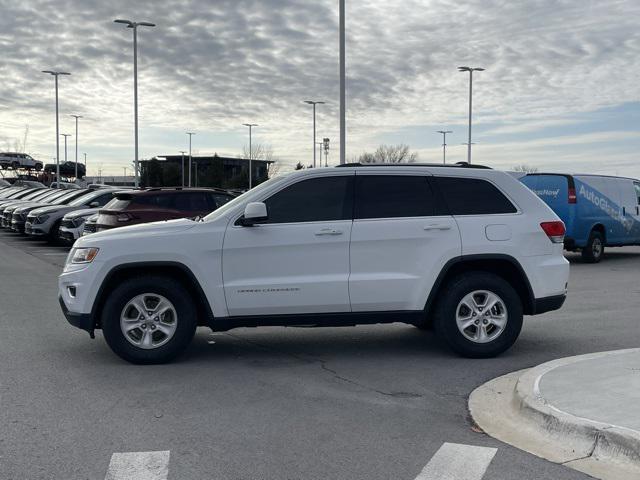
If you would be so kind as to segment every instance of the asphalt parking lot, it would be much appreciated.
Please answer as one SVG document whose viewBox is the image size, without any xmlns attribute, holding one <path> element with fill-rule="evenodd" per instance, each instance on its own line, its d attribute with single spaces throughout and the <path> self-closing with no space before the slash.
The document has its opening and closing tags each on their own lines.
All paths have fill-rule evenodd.
<svg viewBox="0 0 640 480">
<path fill-rule="evenodd" d="M 569 299 L 563 309 L 535 318 L 527 317 L 520 340 L 502 357 L 486 360 L 472 360 L 456 357 L 429 333 L 401 324 L 322 329 L 286 328 L 242 329 L 215 334 L 201 328 L 187 354 L 174 364 L 159 366 L 136 366 L 123 362 L 108 349 L 98 331 L 94 340 L 67 324 L 57 304 L 57 278 L 68 250 L 0 231 L 0 479 L 106 479 L 113 467 L 112 454 L 122 452 L 165 452 L 157 459 L 172 479 L 292 480 L 333 479 L 432 479 L 431 472 L 453 455 L 469 455 L 479 461 L 461 479 L 587 479 L 586 475 L 546 461 L 492 439 L 474 428 L 468 417 L 467 397 L 474 388 L 497 376 L 560 357 L 639 346 L 637 300 L 639 292 L 640 248 L 610 249 L 603 263 L 584 265 L 577 254 L 568 255 L 572 265 Z M 471 447 L 451 449 L 448 443 Z"/>
</svg>

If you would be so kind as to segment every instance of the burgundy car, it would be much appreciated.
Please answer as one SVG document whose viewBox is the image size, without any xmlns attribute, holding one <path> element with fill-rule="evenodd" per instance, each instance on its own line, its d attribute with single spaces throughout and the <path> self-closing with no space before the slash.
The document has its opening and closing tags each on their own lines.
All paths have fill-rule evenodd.
<svg viewBox="0 0 640 480">
<path fill-rule="evenodd" d="M 101 231 L 113 228 L 143 223 L 189 217 L 203 216 L 215 210 L 233 198 L 233 195 L 223 190 L 215 189 L 150 188 L 150 189 L 118 192 L 113 199 L 104 208 L 100 209 L 96 225 L 96 231 Z"/>
</svg>

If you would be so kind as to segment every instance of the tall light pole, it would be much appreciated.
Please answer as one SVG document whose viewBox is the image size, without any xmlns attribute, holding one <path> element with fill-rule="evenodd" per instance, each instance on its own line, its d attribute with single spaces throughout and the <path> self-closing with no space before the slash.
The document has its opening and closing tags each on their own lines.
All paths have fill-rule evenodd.
<svg viewBox="0 0 640 480">
<path fill-rule="evenodd" d="M 77 181 L 78 173 L 78 119 L 83 117 L 80 115 L 69 115 L 75 118 L 75 177 Z"/>
<path fill-rule="evenodd" d="M 313 167 L 316 168 L 316 148 L 315 150 L 316 142 L 316 105 L 325 104 L 325 101 L 319 101 L 305 100 L 304 103 L 308 104 L 313 106 Z"/>
<path fill-rule="evenodd" d="M 189 137 L 189 160 L 188 181 L 188 187 L 191 187 L 191 183 L 192 161 L 192 136 L 196 134 L 193 132 L 186 132 L 186 133 Z"/>
<path fill-rule="evenodd" d="M 134 67 L 134 128 L 135 150 L 134 164 L 135 176 L 135 187 L 138 188 L 139 184 L 138 144 L 138 105 L 137 82 L 137 27 L 140 26 L 154 27 L 155 24 L 148 22 L 136 22 L 124 19 L 117 19 L 113 22 L 124 24 L 133 30 Z"/>
<path fill-rule="evenodd" d="M 468 144 L 467 161 L 470 165 L 471 163 L 472 127 L 472 97 L 473 75 L 473 71 L 484 71 L 484 68 L 474 67 L 462 66 L 457 68 L 461 72 L 469 72 L 470 76 L 469 87 L 469 114 L 468 135 L 468 139 L 467 146 Z"/>
<path fill-rule="evenodd" d="M 446 145 L 447 147 L 446 140 L 446 135 L 454 132 L 447 130 L 448 131 L 441 130 L 436 132 L 439 133 L 443 135 L 443 145 L 442 143 L 443 149 L 443 165 L 446 164 Z"/>
<path fill-rule="evenodd" d="M 55 79 L 55 99 L 56 121 L 56 180 L 58 183 L 57 187 L 61 188 L 59 180 L 60 173 L 59 164 L 59 127 L 58 88 L 58 76 L 63 75 L 72 75 L 67 72 L 55 71 L 48 70 L 41 72 L 53 75 Z"/>
<path fill-rule="evenodd" d="M 249 128 L 249 189 L 253 188 L 252 187 L 252 159 L 253 155 L 252 146 L 252 128 L 260 125 L 257 124 L 245 123 L 242 125 L 245 126 Z"/>
<path fill-rule="evenodd" d="M 71 136 L 71 134 L 59 134 L 64 137 L 64 159 L 66 165 L 67 159 L 67 137 Z M 60 180 L 59 176 L 56 180 L 58 182 L 58 186 L 60 184 Z"/>
<path fill-rule="evenodd" d="M 181 165 L 182 177 L 182 188 L 184 188 L 185 184 L 185 173 L 184 156 L 186 152 L 187 151 L 180 151 L 180 152 L 182 155 Z"/>
<path fill-rule="evenodd" d="M 340 164 L 344 164 L 346 157 L 346 58 L 345 45 L 346 41 L 345 32 L 345 0 L 339 0 L 339 38 L 340 64 L 339 68 L 340 72 Z"/>
</svg>

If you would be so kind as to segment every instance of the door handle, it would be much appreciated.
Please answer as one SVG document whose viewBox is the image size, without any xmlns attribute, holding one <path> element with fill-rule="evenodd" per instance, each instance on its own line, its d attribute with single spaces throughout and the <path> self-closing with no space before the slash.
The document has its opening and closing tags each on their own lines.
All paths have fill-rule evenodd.
<svg viewBox="0 0 640 480">
<path fill-rule="evenodd" d="M 329 235 L 333 236 L 342 234 L 342 231 L 334 229 L 328 228 L 314 232 L 316 236 L 325 236 Z"/>
<path fill-rule="evenodd" d="M 428 231 L 435 230 L 450 230 L 451 226 L 447 224 L 430 224 L 423 226 L 424 230 Z"/>
</svg>

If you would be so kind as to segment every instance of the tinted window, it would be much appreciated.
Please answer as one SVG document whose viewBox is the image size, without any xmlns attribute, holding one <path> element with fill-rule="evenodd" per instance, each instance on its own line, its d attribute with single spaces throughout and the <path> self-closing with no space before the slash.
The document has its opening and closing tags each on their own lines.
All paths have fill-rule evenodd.
<svg viewBox="0 0 640 480">
<path fill-rule="evenodd" d="M 134 196 L 131 202 L 132 208 L 151 208 L 166 209 L 171 208 L 171 199 L 170 195 L 164 194 L 158 195 L 144 195 Z"/>
<path fill-rule="evenodd" d="M 289 223 L 351 219 L 352 213 L 352 176 L 335 176 L 305 180 L 292 185 L 277 193 L 265 201 L 269 217 L 268 223 Z"/>
<path fill-rule="evenodd" d="M 211 196 L 213 200 L 213 202 L 212 202 L 215 206 L 215 208 L 218 208 L 230 201 L 233 197 L 229 195 L 217 194 L 212 194 Z"/>
<path fill-rule="evenodd" d="M 354 218 L 360 219 L 375 218 L 410 217 L 430 216 L 434 214 L 433 203 L 433 196 L 427 178 L 423 176 L 402 176 L 380 175 L 362 176 L 356 175 L 356 198 Z"/>
<path fill-rule="evenodd" d="M 207 203 L 205 193 L 193 192 L 191 193 L 184 193 L 176 194 L 174 200 L 173 208 L 180 211 L 199 212 L 204 212 L 211 211 Z"/>
<path fill-rule="evenodd" d="M 634 182 L 634 186 L 637 198 L 638 205 L 640 205 L 640 183 L 638 182 Z"/>
<path fill-rule="evenodd" d="M 511 202 L 492 184 L 486 180 L 467 178 L 441 177 L 434 177 L 437 183 L 451 215 L 470 215 L 515 213 L 517 210 Z"/>
</svg>

